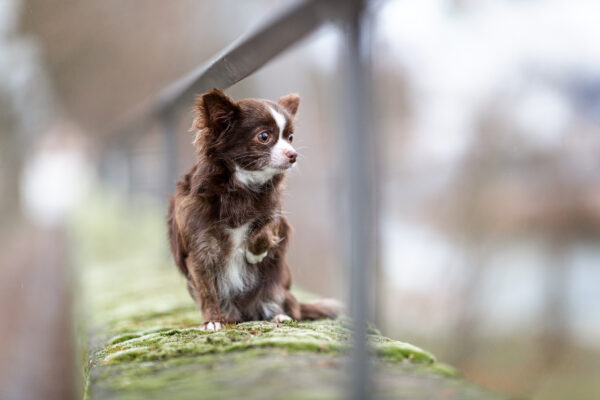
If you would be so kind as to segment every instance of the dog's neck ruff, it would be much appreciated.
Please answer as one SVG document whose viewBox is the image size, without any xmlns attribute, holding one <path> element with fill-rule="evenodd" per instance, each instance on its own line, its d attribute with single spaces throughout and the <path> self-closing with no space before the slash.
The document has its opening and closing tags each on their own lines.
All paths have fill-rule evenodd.
<svg viewBox="0 0 600 400">
<path fill-rule="evenodd" d="M 266 167 L 260 170 L 250 170 L 244 169 L 236 165 L 236 169 L 234 173 L 234 178 L 240 183 L 246 186 L 261 186 L 270 180 L 276 175 L 284 172 L 284 169 L 278 169 L 270 167 Z"/>
</svg>

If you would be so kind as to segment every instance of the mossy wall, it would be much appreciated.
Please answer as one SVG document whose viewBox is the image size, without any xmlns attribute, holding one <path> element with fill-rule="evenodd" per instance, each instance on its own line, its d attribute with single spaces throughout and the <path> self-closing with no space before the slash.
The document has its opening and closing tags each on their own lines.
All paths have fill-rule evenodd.
<svg viewBox="0 0 600 400">
<path fill-rule="evenodd" d="M 347 372 L 350 333 L 346 319 L 283 323 L 253 322 L 227 326 L 223 331 L 208 332 L 198 329 L 203 319 L 186 292 L 184 280 L 173 265 L 166 250 L 166 235 L 163 228 L 162 212 L 154 204 L 138 203 L 132 208 L 126 208 L 116 199 L 97 196 L 76 215 L 70 232 L 73 244 L 73 264 L 79 278 L 79 314 L 85 358 L 82 362 L 86 383 L 85 397 L 95 399 L 195 399 L 202 398 L 289 399 L 300 398 L 331 399 L 347 397 L 350 384 Z M 376 394 L 383 398 L 428 399 L 495 399 L 499 397 L 461 379 L 451 367 L 438 363 L 432 355 L 414 346 L 381 336 L 375 329 L 370 329 L 369 340 L 372 347 L 372 368 Z"/>
</svg>

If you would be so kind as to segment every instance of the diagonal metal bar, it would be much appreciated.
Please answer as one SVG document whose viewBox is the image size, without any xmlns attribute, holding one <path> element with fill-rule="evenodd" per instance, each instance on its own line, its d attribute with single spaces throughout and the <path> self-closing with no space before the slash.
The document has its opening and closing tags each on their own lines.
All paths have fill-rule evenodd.
<svg viewBox="0 0 600 400">
<path fill-rule="evenodd" d="M 113 131 L 134 130 L 156 115 L 160 115 L 182 105 L 190 105 L 196 95 L 214 87 L 225 89 L 250 75 L 278 55 L 328 21 L 335 12 L 335 6 L 340 0 L 303 0 L 277 14 L 257 29 L 241 37 L 223 50 L 205 64 L 195 69 L 166 87 L 157 94 L 136 107 Z"/>
</svg>

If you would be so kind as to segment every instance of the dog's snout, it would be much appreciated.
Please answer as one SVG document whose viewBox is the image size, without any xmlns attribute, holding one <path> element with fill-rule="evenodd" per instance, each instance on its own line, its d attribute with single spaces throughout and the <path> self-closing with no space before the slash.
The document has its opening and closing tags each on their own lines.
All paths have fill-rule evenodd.
<svg viewBox="0 0 600 400">
<path fill-rule="evenodd" d="M 298 155 L 296 151 L 292 149 L 289 149 L 284 151 L 284 153 L 290 163 L 295 163 Z"/>
</svg>

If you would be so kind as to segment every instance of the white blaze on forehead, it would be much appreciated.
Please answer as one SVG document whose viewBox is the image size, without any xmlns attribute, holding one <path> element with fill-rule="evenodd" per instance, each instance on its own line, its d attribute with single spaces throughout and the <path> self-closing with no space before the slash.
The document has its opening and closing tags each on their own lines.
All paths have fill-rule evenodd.
<svg viewBox="0 0 600 400">
<path fill-rule="evenodd" d="M 282 165 L 287 163 L 287 157 L 284 153 L 289 150 L 294 150 L 290 143 L 283 139 L 283 132 L 285 128 L 286 123 L 286 119 L 284 115 L 276 111 L 272 107 L 268 106 L 270 112 L 280 130 L 278 140 L 271 150 L 271 160 L 274 165 Z"/>
<path fill-rule="evenodd" d="M 267 106 L 271 115 L 275 121 L 275 122 L 279 128 L 279 138 L 275 144 L 271 153 L 277 159 L 281 157 L 276 153 L 281 153 L 286 150 L 290 149 L 293 150 L 294 148 L 287 141 L 283 139 L 283 132 L 285 128 L 286 121 L 285 116 L 281 113 L 274 110 L 271 106 Z"/>
<path fill-rule="evenodd" d="M 281 137 L 285 128 L 286 123 L 286 119 L 285 116 L 275 110 L 271 107 L 267 106 L 278 127 L 279 127 L 279 135 L 281 139 Z"/>
</svg>

